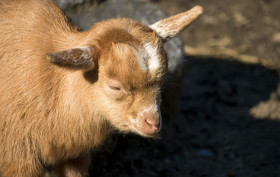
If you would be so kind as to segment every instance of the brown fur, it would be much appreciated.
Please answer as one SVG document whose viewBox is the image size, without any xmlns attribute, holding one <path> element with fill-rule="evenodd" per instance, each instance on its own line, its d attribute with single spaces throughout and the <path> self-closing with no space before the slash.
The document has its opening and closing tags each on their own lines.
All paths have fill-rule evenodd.
<svg viewBox="0 0 280 177">
<path fill-rule="evenodd" d="M 0 0 L 0 143 L 0 177 L 36 177 L 44 175 L 45 167 L 52 166 L 60 176 L 75 177 L 85 176 L 90 162 L 88 153 L 91 149 L 99 146 L 114 129 L 123 132 L 134 132 L 146 137 L 154 137 L 159 130 L 161 118 L 159 109 L 160 99 L 160 88 L 167 70 L 167 62 L 159 32 L 137 22 L 126 19 L 114 19 L 98 23 L 90 30 L 86 32 L 79 32 L 77 26 L 71 24 L 59 7 L 50 0 Z M 161 32 L 169 21 L 176 22 L 174 18 L 159 23 Z M 168 30 L 163 34 L 169 34 Z M 178 25 L 181 30 L 182 25 Z"/>
<path fill-rule="evenodd" d="M 161 42 L 156 33 L 147 27 L 136 22 L 125 19 L 119 19 L 102 22 L 96 25 L 89 32 L 78 32 L 77 27 L 70 24 L 60 9 L 52 2 L 48 0 L 0 0 L 0 112 L 0 177 L 30 177 L 43 176 L 45 166 L 56 166 L 61 175 L 76 176 L 83 176 L 88 163 L 80 167 L 76 161 L 81 161 L 84 153 L 97 146 L 116 128 L 124 132 L 132 131 L 127 115 L 136 115 L 145 105 L 156 104 L 160 93 L 159 88 L 166 71 L 167 64 Z M 48 53 L 55 53 L 88 45 L 94 51 L 93 55 L 97 66 L 91 71 L 58 66 L 48 61 Z M 149 41 L 154 45 L 159 47 L 162 67 L 153 74 L 142 72 L 131 51 Z M 114 95 L 106 86 L 106 81 L 110 78 L 117 79 L 128 92 Z M 118 49 L 119 47 L 127 49 Z"/>
</svg>

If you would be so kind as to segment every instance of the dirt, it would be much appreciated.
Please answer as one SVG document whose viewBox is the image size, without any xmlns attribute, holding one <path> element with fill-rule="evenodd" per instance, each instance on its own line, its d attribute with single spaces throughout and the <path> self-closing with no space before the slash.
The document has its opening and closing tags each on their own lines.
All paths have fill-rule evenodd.
<svg viewBox="0 0 280 177">
<path fill-rule="evenodd" d="M 280 177 L 280 113 L 279 109 L 280 101 L 279 77 L 280 35 L 280 15 L 279 10 L 280 4 L 279 0 L 236 0 L 232 1 L 218 0 L 207 1 L 203 0 L 184 0 L 162 1 L 154 2 L 172 14 L 184 11 L 197 4 L 203 5 L 205 11 L 204 15 L 187 30 L 181 34 L 186 44 L 193 47 L 221 47 L 233 49 L 243 54 L 255 56 L 259 59 L 259 64 L 246 64 L 234 59 L 213 58 L 205 57 L 186 57 L 185 62 L 187 67 L 180 100 L 180 117 L 175 116 L 171 118 L 164 118 L 163 128 L 159 139 L 148 140 L 135 135 L 117 135 L 112 138 L 113 142 L 117 139 L 119 143 L 108 142 L 105 146 L 111 146 L 110 151 L 103 152 L 101 147 L 93 158 L 94 162 L 91 168 L 90 176 L 152 177 L 156 176 L 169 177 Z M 262 63 L 269 63 L 267 66 Z"/>
</svg>

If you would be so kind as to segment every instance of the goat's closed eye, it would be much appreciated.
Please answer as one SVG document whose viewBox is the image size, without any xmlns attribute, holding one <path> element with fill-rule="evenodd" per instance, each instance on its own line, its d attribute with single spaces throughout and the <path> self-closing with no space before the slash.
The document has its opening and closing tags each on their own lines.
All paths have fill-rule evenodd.
<svg viewBox="0 0 280 177">
<path fill-rule="evenodd" d="M 119 87 L 113 86 L 109 86 L 109 88 L 115 91 L 121 91 L 121 88 Z"/>
<path fill-rule="evenodd" d="M 108 79 L 107 81 L 107 85 L 110 89 L 111 90 L 115 92 L 118 92 L 123 91 L 123 87 L 121 83 L 119 81 L 112 79 Z"/>
</svg>

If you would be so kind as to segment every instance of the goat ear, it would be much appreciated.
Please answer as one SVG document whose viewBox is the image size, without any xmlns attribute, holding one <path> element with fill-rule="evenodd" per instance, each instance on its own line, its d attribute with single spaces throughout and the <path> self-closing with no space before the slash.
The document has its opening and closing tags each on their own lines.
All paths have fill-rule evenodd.
<svg viewBox="0 0 280 177">
<path fill-rule="evenodd" d="M 96 63 L 94 57 L 94 49 L 87 46 L 83 47 L 70 49 L 55 53 L 49 53 L 47 58 L 50 62 L 58 65 L 61 66 L 74 69 L 81 69 L 90 70 L 94 68 Z"/>
<path fill-rule="evenodd" d="M 170 17 L 157 22 L 149 26 L 152 29 L 157 32 L 157 33 L 162 39 L 166 40 L 174 37 L 187 26 L 196 19 L 203 13 L 203 8 L 200 6 L 196 6 L 194 7 L 188 11 Z"/>
</svg>

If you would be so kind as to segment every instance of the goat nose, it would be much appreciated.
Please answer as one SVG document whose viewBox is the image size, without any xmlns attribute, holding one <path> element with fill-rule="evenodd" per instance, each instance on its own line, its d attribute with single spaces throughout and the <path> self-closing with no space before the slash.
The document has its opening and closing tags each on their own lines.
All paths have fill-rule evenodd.
<svg viewBox="0 0 280 177">
<path fill-rule="evenodd" d="M 146 118 L 145 121 L 148 125 L 150 127 L 154 130 L 159 130 L 160 128 L 160 121 L 158 119 Z"/>
</svg>

